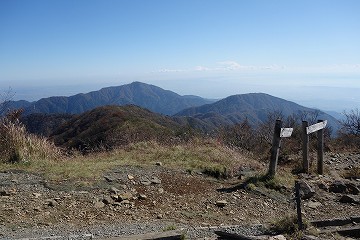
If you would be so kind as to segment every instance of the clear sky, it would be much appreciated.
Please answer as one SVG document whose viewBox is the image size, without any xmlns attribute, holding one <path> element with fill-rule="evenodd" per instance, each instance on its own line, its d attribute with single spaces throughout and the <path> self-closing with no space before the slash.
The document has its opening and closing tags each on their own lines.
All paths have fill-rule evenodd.
<svg viewBox="0 0 360 240">
<path fill-rule="evenodd" d="M 265 92 L 282 97 L 307 100 L 318 92 L 322 98 L 332 89 L 346 97 L 351 91 L 355 96 L 354 89 L 360 90 L 360 0 L 303 0 L 299 1 L 279 0 L 0 0 L 0 89 L 12 88 L 22 98 L 34 99 L 38 96 L 55 95 L 65 95 L 138 81 L 149 83 L 183 94 L 193 94 L 211 98 L 220 98 L 233 94 L 249 92 Z"/>
</svg>

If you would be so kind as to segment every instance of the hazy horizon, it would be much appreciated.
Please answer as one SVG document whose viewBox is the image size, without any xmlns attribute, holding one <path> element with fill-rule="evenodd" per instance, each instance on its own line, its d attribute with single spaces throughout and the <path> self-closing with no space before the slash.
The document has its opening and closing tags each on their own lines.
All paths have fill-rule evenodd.
<svg viewBox="0 0 360 240">
<path fill-rule="evenodd" d="M 244 1 L 187 0 L 177 1 L 156 0 L 150 1 L 135 0 L 129 1 L 71 0 L 31 0 L 0 1 L 0 90 L 13 89 L 16 100 L 37 100 L 43 97 L 56 96 L 67 96 L 97 90 L 104 87 L 121 85 L 137 81 L 155 85 L 182 95 L 197 95 L 205 98 L 218 99 L 231 95 L 253 92 L 263 92 L 311 107 L 337 111 L 360 107 L 360 53 L 360 2 L 355 0 L 338 1 L 328 0 L 291 2 L 283 0 L 275 1 L 260 0 Z"/>
</svg>

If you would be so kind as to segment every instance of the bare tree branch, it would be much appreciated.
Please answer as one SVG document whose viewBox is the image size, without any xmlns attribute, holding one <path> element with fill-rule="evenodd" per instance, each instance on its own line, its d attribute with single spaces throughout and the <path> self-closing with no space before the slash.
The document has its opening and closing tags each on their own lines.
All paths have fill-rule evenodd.
<svg viewBox="0 0 360 240">
<path fill-rule="evenodd" d="M 4 116 L 9 109 L 9 106 L 10 102 L 13 98 L 15 94 L 11 88 L 10 86 L 6 91 L 0 93 L 0 116 Z"/>
<path fill-rule="evenodd" d="M 348 112 L 344 111 L 343 113 L 345 117 L 345 119 L 341 121 L 342 128 L 341 130 L 346 134 L 348 134 L 356 136 L 360 136 L 360 113 L 359 109 L 353 109 Z"/>
</svg>

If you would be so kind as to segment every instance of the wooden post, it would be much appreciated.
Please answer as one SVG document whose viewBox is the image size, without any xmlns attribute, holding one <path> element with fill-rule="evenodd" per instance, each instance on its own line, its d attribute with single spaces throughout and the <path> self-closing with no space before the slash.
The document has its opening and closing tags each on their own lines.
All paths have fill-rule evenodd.
<svg viewBox="0 0 360 240">
<path fill-rule="evenodd" d="M 300 189 L 300 185 L 298 181 L 295 181 L 295 194 L 296 202 L 297 214 L 297 218 L 299 229 L 300 230 L 304 229 L 303 228 L 302 218 L 301 209 L 301 202 Z"/>
<path fill-rule="evenodd" d="M 307 133 L 308 122 L 306 121 L 302 121 L 302 139 L 303 161 L 303 170 L 305 173 L 309 173 L 309 161 L 308 157 L 309 147 L 309 137 Z"/>
<path fill-rule="evenodd" d="M 279 151 L 281 142 L 281 139 L 280 134 L 282 125 L 282 121 L 278 119 L 275 124 L 273 139 L 271 152 L 271 156 L 268 174 L 270 177 L 274 177 L 276 173 L 277 164 L 278 160 Z"/>
<path fill-rule="evenodd" d="M 318 129 L 317 136 L 318 141 L 317 152 L 317 170 L 318 174 L 323 175 L 323 167 L 324 149 L 324 128 L 323 128 L 319 130 Z M 318 120 L 318 123 L 323 122 L 323 120 Z"/>
</svg>

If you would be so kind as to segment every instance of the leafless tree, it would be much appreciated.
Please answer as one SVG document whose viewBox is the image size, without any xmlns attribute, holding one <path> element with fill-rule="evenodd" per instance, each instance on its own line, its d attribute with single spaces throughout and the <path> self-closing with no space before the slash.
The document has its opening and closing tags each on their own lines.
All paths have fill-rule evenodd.
<svg viewBox="0 0 360 240">
<path fill-rule="evenodd" d="M 15 94 L 14 93 L 10 87 L 6 91 L 0 92 L 0 116 L 4 116 L 9 109 L 9 106 L 10 102 L 13 98 Z"/>
<path fill-rule="evenodd" d="M 261 124 L 259 126 L 257 130 L 258 130 L 258 134 L 260 138 L 263 142 L 267 142 L 270 146 L 271 144 L 274 132 L 274 125 L 277 119 L 284 119 L 284 114 L 280 111 L 274 110 L 276 111 L 269 112 L 267 113 L 267 117 L 265 121 Z"/>
<path fill-rule="evenodd" d="M 351 110 L 349 112 L 345 111 L 344 112 L 345 119 L 341 121 L 342 128 L 341 130 L 343 133 L 359 137 L 360 135 L 360 110 L 358 109 L 355 109 Z"/>
<path fill-rule="evenodd" d="M 316 123 L 320 114 L 320 110 L 315 110 L 313 111 L 303 111 L 298 114 L 297 119 L 300 119 L 302 121 L 306 121 L 311 125 Z"/>
</svg>

